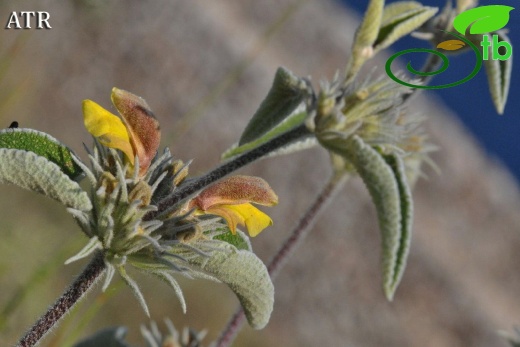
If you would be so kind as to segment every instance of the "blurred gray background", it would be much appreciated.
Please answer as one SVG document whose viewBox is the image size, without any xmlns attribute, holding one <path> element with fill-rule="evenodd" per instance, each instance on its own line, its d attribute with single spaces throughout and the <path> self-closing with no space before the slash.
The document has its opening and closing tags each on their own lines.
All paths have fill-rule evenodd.
<svg viewBox="0 0 520 347">
<path fill-rule="evenodd" d="M 109 93 L 113 85 L 145 97 L 161 124 L 163 141 L 180 160 L 194 159 L 190 174 L 199 175 L 218 164 L 220 153 L 234 143 L 268 90 L 277 67 L 283 65 L 298 75 L 311 76 L 317 88 L 320 79 L 330 79 L 336 71 L 345 67 L 353 34 L 360 19 L 351 11 L 330 0 L 122 1 L 82 0 L 59 2 L 48 0 L 9 0 L 0 2 L 0 21 L 6 21 L 11 11 L 49 11 L 52 30 L 0 30 L 0 127 L 7 127 L 12 121 L 52 134 L 85 158 L 82 143 L 92 143 L 82 124 L 81 100 L 89 98 L 112 110 Z M 386 301 L 381 289 L 379 239 L 375 210 L 360 179 L 351 180 L 319 219 L 316 227 L 276 280 L 276 303 L 271 322 L 262 332 L 245 328 L 234 346 L 480 346 L 507 346 L 496 332 L 520 323 L 520 308 L 516 299 L 520 290 L 519 193 L 512 177 L 499 165 L 488 159 L 441 101 L 426 93 L 414 101 L 410 111 L 426 114 L 431 141 L 440 146 L 433 158 L 442 171 L 439 175 L 427 167 L 427 178 L 420 181 L 415 190 L 414 238 L 407 271 L 392 303 Z M 86 240 L 70 216 L 55 202 L 10 186 L 0 186 L 0 308 L 5 309 L 29 282 L 32 291 L 1 324 L 0 345 L 14 344 L 21 333 L 56 299 L 86 263 L 63 266 L 63 261 L 80 249 Z M 281 203 L 268 211 L 275 225 L 253 240 L 253 248 L 267 262 L 331 173 L 325 150 L 316 149 L 284 157 L 262 161 L 241 172 L 265 177 L 279 195 Z M 204 281 L 183 281 L 189 312 L 183 316 L 172 290 L 155 279 L 139 277 L 154 320 L 171 317 L 175 325 L 209 330 L 207 342 L 217 337 L 238 303 L 227 287 Z M 148 321 L 127 287 L 116 284 L 103 295 L 97 287 L 72 315 L 48 337 L 43 346 L 56 346 L 82 321 L 88 322 L 82 336 L 107 325 L 124 325 L 130 328 L 129 341 L 143 345 L 138 326 Z M 374 62 L 382 75 L 385 56 Z M 99 304 L 92 319 L 84 318 Z"/>
</svg>

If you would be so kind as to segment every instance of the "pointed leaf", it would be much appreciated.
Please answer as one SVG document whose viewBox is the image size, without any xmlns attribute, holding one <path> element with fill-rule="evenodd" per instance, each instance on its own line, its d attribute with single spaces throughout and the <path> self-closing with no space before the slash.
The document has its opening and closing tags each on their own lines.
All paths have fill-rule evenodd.
<svg viewBox="0 0 520 347">
<path fill-rule="evenodd" d="M 453 22 L 453 26 L 460 34 L 465 35 L 469 26 L 470 28 L 469 34 L 483 34 L 488 33 L 502 29 L 508 22 L 510 18 L 509 12 L 515 8 L 503 5 L 488 5 L 486 6 L 481 6 L 473 8 L 463 12 L 456 16 Z"/>
<path fill-rule="evenodd" d="M 43 132 L 31 129 L 19 128 L 9 128 L 0 130 L 0 148 L 6 148 L 24 150 L 36 153 L 36 154 L 45 158 L 59 166 L 64 173 L 72 179 L 77 180 L 82 176 L 83 172 L 79 166 L 72 159 L 73 152 L 67 147 L 51 136 Z"/>
<path fill-rule="evenodd" d="M 484 60 L 484 64 L 487 76 L 489 89 L 496 109 L 499 114 L 503 114 L 503 113 L 508 96 L 512 71 L 512 58 L 504 60 L 496 60 L 492 59 Z M 499 36 L 499 41 L 505 41 L 510 43 L 509 38 L 504 33 L 500 32 L 501 33 L 493 33 Z M 487 56 L 491 57 L 492 52 L 489 51 Z M 490 39 L 491 41 L 491 35 L 489 35 Z"/>
<path fill-rule="evenodd" d="M 406 170 L 401 157 L 395 154 L 384 155 L 385 161 L 389 164 L 394 173 L 398 188 L 399 194 L 401 213 L 401 232 L 395 265 L 392 289 L 392 296 L 401 280 L 405 269 L 410 247 L 412 234 L 413 214 L 413 203 L 410 185 L 408 184 Z"/>
<path fill-rule="evenodd" d="M 357 74 L 365 62 L 374 55 L 373 46 L 378 36 L 382 19 L 385 0 L 370 0 L 362 21 L 356 32 L 352 48 L 352 52 L 346 70 L 346 80 L 349 81 Z"/>
<path fill-rule="evenodd" d="M 262 261 L 252 252 L 241 250 L 237 250 L 233 246 L 223 242 L 217 246 L 223 251 L 214 252 L 209 259 L 202 256 L 188 260 L 191 264 L 201 268 L 202 270 L 228 285 L 237 296 L 244 310 L 249 323 L 254 329 L 262 329 L 268 322 L 273 309 L 274 299 L 274 288 L 266 268 Z"/>
<path fill-rule="evenodd" d="M 227 150 L 222 154 L 221 159 L 223 160 L 232 158 L 255 148 L 256 148 L 277 136 L 292 129 L 297 126 L 303 123 L 307 117 L 307 113 L 304 109 L 304 107 L 298 107 L 292 114 L 288 116 L 280 123 L 256 140 L 240 145 L 237 144 Z M 315 145 L 315 142 L 311 144 L 308 140 L 314 137 L 309 137 L 310 135 L 293 142 L 278 150 L 278 154 L 289 154 L 309 147 L 301 146 L 302 143 L 310 146 Z M 268 155 L 271 156 L 275 154 L 271 153 Z"/>
<path fill-rule="evenodd" d="M 23 150 L 0 148 L 0 183 L 15 184 L 22 188 L 28 189 L 42 194 L 58 201 L 67 207 L 71 207 L 78 210 L 87 211 L 92 208 L 91 202 L 86 192 L 81 189 L 77 182 L 73 181 L 65 174 L 59 166 L 45 158 L 34 153 Z"/>
<path fill-rule="evenodd" d="M 438 8 L 425 6 L 415 2 L 396 2 L 385 7 L 382 21 L 378 36 L 374 44 L 374 52 L 378 52 L 383 49 L 388 47 L 399 39 L 417 29 L 423 24 L 437 13 Z"/>
<path fill-rule="evenodd" d="M 97 347 L 101 346 L 106 347 L 130 347 L 130 345 L 125 342 L 124 339 L 127 333 L 127 328 L 123 327 L 114 327 L 105 329 L 94 334 L 93 336 L 89 337 L 74 345 L 74 347 Z"/>
<path fill-rule="evenodd" d="M 355 37 L 354 44 L 354 48 L 361 48 L 373 45 L 378 36 L 383 14 L 385 0 L 370 0 L 366 11 L 363 18 L 362 22 L 358 28 Z"/>
<path fill-rule="evenodd" d="M 436 47 L 442 49 L 452 51 L 460 49 L 464 47 L 465 45 L 466 44 L 462 41 L 453 39 L 455 40 L 447 40 L 439 43 Z"/>
<path fill-rule="evenodd" d="M 403 256 L 406 258 L 408 247 L 406 246 L 408 237 L 403 237 L 403 213 L 408 216 L 409 208 L 405 201 L 401 201 L 400 190 L 406 193 L 405 185 L 397 181 L 394 171 L 378 151 L 366 144 L 355 134 L 351 139 L 349 145 L 344 152 L 337 154 L 343 154 L 354 166 L 368 189 L 378 213 L 379 225 L 382 237 L 383 289 L 388 300 L 392 300 L 405 263 Z M 407 230 L 410 218 L 406 218 L 404 225 Z M 406 205 L 406 210 L 402 210 L 402 204 Z"/>
<path fill-rule="evenodd" d="M 239 141 L 240 146 L 258 139 L 276 127 L 295 111 L 298 106 L 303 102 L 309 93 L 307 84 L 304 79 L 298 77 L 284 67 L 280 67 L 277 71 L 271 88 L 266 97 L 263 101 L 244 131 Z"/>
</svg>

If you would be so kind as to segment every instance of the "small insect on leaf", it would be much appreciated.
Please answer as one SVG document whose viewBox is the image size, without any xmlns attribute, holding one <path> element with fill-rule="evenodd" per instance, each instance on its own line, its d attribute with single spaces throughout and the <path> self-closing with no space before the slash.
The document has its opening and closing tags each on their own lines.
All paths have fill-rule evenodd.
<svg viewBox="0 0 520 347">
<path fill-rule="evenodd" d="M 463 48 L 465 45 L 465 43 L 463 41 L 459 40 L 446 40 L 448 41 L 444 41 L 438 44 L 436 47 L 444 50 L 453 51 Z"/>
<path fill-rule="evenodd" d="M 17 121 L 13 121 L 9 126 L 9 128 L 17 128 L 19 127 L 19 123 Z"/>
</svg>

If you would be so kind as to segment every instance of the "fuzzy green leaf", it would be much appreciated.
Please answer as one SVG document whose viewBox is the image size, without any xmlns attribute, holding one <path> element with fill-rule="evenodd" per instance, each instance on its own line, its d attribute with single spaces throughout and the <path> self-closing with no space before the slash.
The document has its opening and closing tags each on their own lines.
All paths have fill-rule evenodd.
<svg viewBox="0 0 520 347">
<path fill-rule="evenodd" d="M 349 144 L 341 154 L 353 164 L 368 189 L 377 210 L 382 239 L 383 289 L 388 300 L 392 300 L 396 289 L 403 272 L 409 247 L 412 206 L 409 191 L 401 161 L 391 156 L 386 157 L 394 166 L 389 165 L 383 156 L 373 148 L 365 143 L 360 137 L 355 135 L 350 139 Z"/>
<path fill-rule="evenodd" d="M 253 149 L 267 142 L 273 138 L 296 127 L 304 122 L 307 116 L 307 111 L 298 111 L 299 107 L 297 110 L 287 117 L 281 122 L 262 136 L 255 140 L 241 145 L 236 145 L 230 148 L 223 153 L 221 159 L 224 160 L 229 159 Z M 283 147 L 279 149 L 279 153 L 288 154 L 303 149 L 302 147 L 297 144 L 308 143 L 309 137 L 305 137 Z M 270 153 L 270 155 L 274 155 L 274 153 Z"/>
<path fill-rule="evenodd" d="M 63 172 L 73 180 L 77 180 L 83 173 L 80 167 L 72 160 L 72 152 L 70 149 L 48 134 L 33 129 L 15 128 L 8 128 L 0 131 L 0 148 L 6 148 L 24 150 L 36 153 L 36 154 L 45 158 L 59 166 Z"/>
<path fill-rule="evenodd" d="M 503 113 L 508 96 L 512 71 L 512 59 L 500 60 L 496 60 L 489 58 L 491 59 L 484 60 L 484 64 L 488 81 L 488 85 L 495 108 L 499 114 L 503 114 Z M 509 38 L 502 32 L 492 34 L 498 35 L 499 41 L 504 41 L 510 43 Z M 492 53 L 489 48 L 488 55 L 490 58 Z M 490 42 L 491 40 L 491 35 L 488 35 Z"/>
<path fill-rule="evenodd" d="M 392 296 L 401 280 L 405 269 L 410 247 L 412 234 L 413 214 L 413 203 L 410 185 L 408 184 L 405 166 L 400 156 L 394 154 L 384 155 L 385 161 L 389 164 L 395 176 L 399 192 L 400 207 L 401 213 L 401 230 L 394 271 L 392 286 Z"/>
<path fill-rule="evenodd" d="M 214 252 L 209 259 L 202 256 L 197 257 L 187 260 L 193 265 L 226 284 L 230 287 L 237 296 L 243 308 L 249 323 L 254 329 L 262 329 L 268 322 L 273 309 L 274 299 L 274 288 L 266 268 L 262 261 L 253 253 L 245 250 L 238 250 L 229 244 L 223 242 L 218 245 L 219 251 Z"/>
<path fill-rule="evenodd" d="M 372 46 L 377 38 L 380 27 L 383 14 L 385 0 L 370 0 L 368 7 L 364 15 L 362 22 L 357 30 L 354 43 L 354 47 L 361 47 Z"/>
<path fill-rule="evenodd" d="M 127 333 L 127 328 L 123 327 L 114 327 L 105 329 L 96 333 L 92 336 L 74 345 L 74 347 L 97 347 L 101 346 L 106 347 L 130 347 L 130 345 L 125 342 L 124 339 Z"/>
<path fill-rule="evenodd" d="M 418 28 L 437 13 L 438 9 L 439 8 L 423 6 L 419 3 L 412 1 L 405 1 L 401 2 L 393 3 L 385 7 L 380 29 L 376 40 L 374 43 L 374 51 L 377 52 L 388 47 L 402 37 L 410 33 Z"/>
<path fill-rule="evenodd" d="M 87 193 L 83 191 L 77 182 L 73 181 L 65 174 L 59 166 L 45 158 L 34 153 L 23 150 L 0 148 L 0 183 L 6 183 L 11 184 L 40 193 L 56 200 L 68 207 L 83 211 L 87 211 L 91 209 L 92 205 Z"/>
<path fill-rule="evenodd" d="M 371 0 L 365 13 L 362 21 L 356 32 L 352 47 L 352 52 L 346 70 L 346 80 L 349 81 L 357 74 L 365 62 L 373 56 L 374 52 L 372 47 L 378 36 L 382 18 L 384 5 L 385 0 Z"/>
<path fill-rule="evenodd" d="M 508 22 L 510 18 L 510 11 L 514 9 L 513 7 L 502 5 L 488 5 L 486 6 L 481 6 L 473 8 L 463 12 L 456 16 L 453 22 L 453 26 L 460 34 L 465 35 L 469 26 L 469 34 L 485 34 L 502 29 Z"/>
<path fill-rule="evenodd" d="M 243 145 L 256 140 L 275 128 L 294 112 L 299 105 L 303 102 L 308 94 L 308 87 L 306 82 L 281 66 L 277 71 L 271 88 L 267 95 L 245 129 L 239 141 L 239 146 Z"/>
</svg>

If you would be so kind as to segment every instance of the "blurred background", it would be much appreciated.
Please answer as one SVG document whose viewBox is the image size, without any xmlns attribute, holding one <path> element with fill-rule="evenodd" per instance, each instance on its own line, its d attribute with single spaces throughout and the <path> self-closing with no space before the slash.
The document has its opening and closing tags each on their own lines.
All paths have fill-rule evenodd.
<svg viewBox="0 0 520 347">
<path fill-rule="evenodd" d="M 393 302 L 387 303 L 381 289 L 379 248 L 380 244 L 375 211 L 360 179 L 350 181 L 321 217 L 310 236 L 275 281 L 276 295 L 275 309 L 270 323 L 262 332 L 245 328 L 234 346 L 487 346 L 508 346 L 496 332 L 520 324 L 520 309 L 517 298 L 520 288 L 519 194 L 515 180 L 506 167 L 519 168 L 517 153 L 501 154 L 498 149 L 516 150 L 518 87 L 513 76 L 511 96 L 502 117 L 494 113 L 483 73 L 457 88 L 422 93 L 409 108 L 425 114 L 431 139 L 440 149 L 432 156 L 442 173 L 425 168 L 426 178 L 416 185 L 414 236 L 407 272 Z M 7 127 L 14 120 L 27 127 L 51 133 L 85 159 L 84 145 L 92 142 L 82 124 L 81 100 L 91 98 L 111 111 L 110 90 L 114 85 L 146 98 L 161 124 L 163 144 L 182 160 L 195 159 L 189 171 L 196 176 L 218 165 L 220 153 L 234 143 L 270 87 L 276 68 L 283 64 L 299 76 L 311 76 L 315 86 L 344 68 L 359 16 L 367 2 L 319 0 L 137 1 L 77 0 L 59 3 L 49 0 L 9 0 L 0 2 L 0 21 L 6 22 L 11 11 L 48 11 L 52 30 L 0 30 L 0 127 Z M 0 187 L 0 345 L 11 345 L 63 291 L 87 262 L 63 266 L 63 262 L 82 247 L 87 240 L 61 205 L 43 197 L 6 185 Z M 241 171 L 266 178 L 281 198 L 278 207 L 269 210 L 275 225 L 253 240 L 253 248 L 267 262 L 318 192 L 330 173 L 327 153 L 316 149 L 260 162 Z M 156 279 L 139 277 L 154 320 L 170 317 L 176 325 L 209 330 L 207 342 L 217 337 L 238 303 L 229 289 L 211 282 L 181 280 L 189 310 L 184 316 L 172 291 Z M 116 281 L 103 295 L 97 287 L 41 345 L 46 346 L 67 346 L 76 339 L 108 326 L 123 325 L 130 328 L 128 341 L 143 346 L 139 325 L 149 322 L 129 290 Z M 385 52 L 369 66 L 382 74 L 384 63 L 392 52 Z M 519 18 L 513 10 L 509 26 L 513 47 L 517 41 L 514 30 Z M 420 47 L 421 41 L 411 39 L 394 50 Z M 478 139 L 466 129 L 478 126 L 484 129 Z M 495 147 L 483 147 L 487 138 Z M 444 5 L 428 0 L 424 5 Z"/>
</svg>

